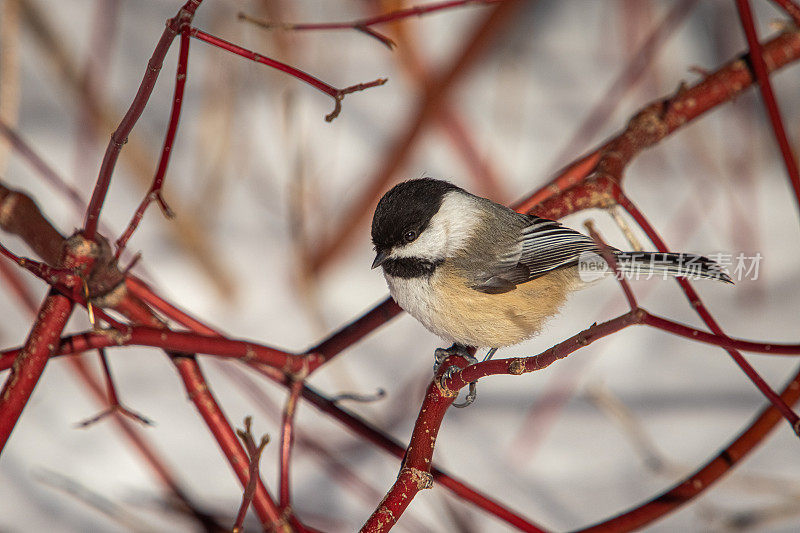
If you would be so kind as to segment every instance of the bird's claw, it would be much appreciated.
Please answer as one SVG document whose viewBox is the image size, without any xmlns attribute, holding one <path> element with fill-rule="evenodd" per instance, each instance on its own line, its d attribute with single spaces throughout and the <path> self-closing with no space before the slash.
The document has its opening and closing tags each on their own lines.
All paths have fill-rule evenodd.
<svg viewBox="0 0 800 533">
<path fill-rule="evenodd" d="M 463 408 L 468 406 L 472 404 L 475 400 L 477 396 L 476 382 L 469 382 L 469 388 L 468 393 L 463 402 L 459 403 L 453 402 L 452 406 L 456 408 Z"/>
<path fill-rule="evenodd" d="M 435 359 L 434 372 L 437 372 L 442 363 L 449 357 L 453 355 L 457 355 L 462 357 L 468 361 L 468 364 L 473 364 L 479 362 L 468 350 L 466 346 L 458 344 L 453 344 L 452 346 L 446 349 L 442 348 L 437 348 L 434 353 Z"/>
<path fill-rule="evenodd" d="M 468 351 L 467 347 L 459 344 L 454 344 L 449 348 L 445 349 L 441 348 L 436 349 L 434 354 L 435 358 L 434 373 L 438 372 L 441 365 L 447 358 L 453 355 L 457 355 L 466 359 L 469 365 L 477 363 L 478 359 Z M 468 394 L 463 402 L 459 403 L 453 403 L 453 407 L 460 408 L 466 407 L 474 402 L 477 394 L 475 382 L 470 382 Z M 442 383 L 453 376 L 457 372 L 463 369 L 454 365 L 445 369 L 442 374 L 439 382 Z"/>
</svg>

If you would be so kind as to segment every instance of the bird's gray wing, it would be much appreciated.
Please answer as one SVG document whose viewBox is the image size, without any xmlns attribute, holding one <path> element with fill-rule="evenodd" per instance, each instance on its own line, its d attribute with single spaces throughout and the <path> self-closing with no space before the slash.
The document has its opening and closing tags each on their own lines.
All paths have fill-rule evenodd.
<svg viewBox="0 0 800 533">
<path fill-rule="evenodd" d="M 493 293 L 501 293 L 511 291 L 518 285 L 534 279 L 554 270 L 576 265 L 582 252 L 592 252 L 599 253 L 598 247 L 591 238 L 563 225 L 558 222 L 529 215 L 519 215 L 525 218 L 525 224 L 518 230 L 515 242 L 496 255 L 494 261 L 482 272 L 473 288 L 482 292 Z"/>
</svg>

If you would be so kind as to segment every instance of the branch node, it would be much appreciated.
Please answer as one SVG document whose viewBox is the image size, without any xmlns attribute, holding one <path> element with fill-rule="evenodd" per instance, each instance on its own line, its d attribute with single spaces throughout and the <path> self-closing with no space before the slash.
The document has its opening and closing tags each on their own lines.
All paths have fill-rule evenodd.
<svg viewBox="0 0 800 533">
<path fill-rule="evenodd" d="M 523 359 L 520 358 L 508 359 L 508 373 L 514 375 L 522 375 L 525 371 L 525 363 Z"/>
<path fill-rule="evenodd" d="M 154 192 L 154 199 L 157 201 L 163 215 L 168 219 L 172 219 L 175 217 L 175 213 L 167 203 L 163 197 L 160 190 Z"/>
<path fill-rule="evenodd" d="M 431 473 L 412 467 L 403 467 L 400 471 L 398 477 L 401 477 L 404 473 L 410 477 L 410 481 L 416 485 L 418 490 L 423 490 L 433 488 L 433 477 Z"/>
</svg>

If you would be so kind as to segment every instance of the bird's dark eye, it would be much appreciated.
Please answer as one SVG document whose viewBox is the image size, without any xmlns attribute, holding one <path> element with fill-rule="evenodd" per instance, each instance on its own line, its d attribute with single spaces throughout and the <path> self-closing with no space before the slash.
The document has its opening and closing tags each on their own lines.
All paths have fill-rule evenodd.
<svg viewBox="0 0 800 533">
<path fill-rule="evenodd" d="M 414 230 L 409 230 L 404 234 L 404 238 L 406 242 L 410 242 L 414 241 L 417 237 L 417 232 Z"/>
</svg>

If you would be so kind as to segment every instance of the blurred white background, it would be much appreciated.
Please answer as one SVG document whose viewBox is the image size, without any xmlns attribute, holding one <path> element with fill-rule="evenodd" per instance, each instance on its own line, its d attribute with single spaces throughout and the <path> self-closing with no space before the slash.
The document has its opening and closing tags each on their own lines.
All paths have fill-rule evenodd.
<svg viewBox="0 0 800 533">
<path fill-rule="evenodd" d="M 390 5 L 363 1 L 204 1 L 195 18 L 196 27 L 302 69 L 339 88 L 387 76 L 387 85 L 346 96 L 341 115 L 330 124 L 322 119 L 334 107 L 330 98 L 286 75 L 193 40 L 185 102 L 165 195 L 178 217 L 168 222 L 153 205 L 129 245 L 123 265 L 139 250 L 144 257 L 135 270 L 165 297 L 231 336 L 301 351 L 381 301 L 388 293 L 380 273 L 368 269 L 372 258 L 368 227 L 362 220 L 348 246 L 316 275 L 306 275 L 307 253 L 327 242 L 413 122 L 424 85 L 405 68 L 413 51 L 436 78 L 449 69 L 491 7 L 472 6 L 378 27 L 401 44 L 394 52 L 357 31 L 268 32 L 237 19 L 237 13 L 296 22 L 347 21 L 390 10 Z M 434 458 L 446 470 L 550 529 L 575 529 L 616 514 L 657 494 L 703 463 L 736 435 L 766 403 L 724 351 L 645 328 L 631 328 L 583 349 L 537 374 L 483 380 L 473 407 L 447 412 Z M 747 48 L 733 2 L 551 1 L 524 2 L 513 22 L 503 27 L 473 65 L 459 75 L 444 104 L 462 125 L 483 164 L 500 179 L 498 188 L 490 191 L 463 158 L 442 120 L 429 120 L 391 183 L 427 174 L 509 203 L 540 187 L 554 172 L 622 128 L 638 108 L 700 78 L 692 67 L 713 70 Z M 673 249 L 694 252 L 763 254 L 759 275 L 731 286 L 699 281 L 697 289 L 728 335 L 786 343 L 798 341 L 799 213 L 757 93 L 752 90 L 639 156 L 627 171 L 625 189 Z M 1 3 L 4 117 L 88 201 L 112 125 L 91 124 L 86 106 L 106 108 L 117 122 L 131 101 L 165 21 L 179 9 L 179 1 L 5 0 Z M 197 530 L 194 521 L 168 510 L 161 486 L 109 420 L 78 430 L 75 424 L 101 410 L 63 360 L 54 360 L 47 369 L 0 459 L 0 529 L 4 531 L 72 531 Z M 199 506 L 231 525 L 242 491 L 163 353 L 153 349 L 109 349 L 111 365 L 123 402 L 156 422 L 144 431 Z M 372 512 L 398 473 L 398 461 L 301 402 L 293 475 L 293 507 L 304 522 L 326 531 L 355 531 Z M 796 531 L 800 526 L 800 442 L 783 421 L 751 456 L 702 497 L 651 526 L 652 531 Z M 403 314 L 345 352 L 309 380 L 326 394 L 388 392 L 377 403 L 345 405 L 406 444 L 431 373 L 432 351 L 443 343 Z M 178 45 L 174 42 L 155 90 L 117 168 L 101 219 L 116 240 L 150 184 L 169 116 Z M 280 408 L 286 394 L 271 382 L 252 377 L 271 404 L 255 401 L 246 384 L 219 370 L 232 362 L 200 357 L 214 392 L 234 426 L 253 414 L 255 432 L 272 435 L 261 464 L 263 481 L 276 490 Z M 540 337 L 498 353 L 498 357 L 534 354 L 627 308 L 618 286 L 609 280 L 577 294 Z M 509 526 L 435 488 L 419 495 L 396 527 L 401 531 L 506 531 Z M 69 234 L 84 217 L 20 158 L 2 147 L 0 177 L 10 187 L 27 191 L 61 232 Z M 674 282 L 636 281 L 633 287 L 644 308 L 679 321 L 702 326 Z M 23 343 L 33 319 L 8 290 L 0 290 L 0 344 L 8 348 Z M 800 70 L 795 65 L 772 77 L 794 147 L 800 110 Z M 772 386 L 780 389 L 796 365 L 789 357 L 747 356 Z M 607 213 L 598 210 L 569 216 L 564 222 L 578 229 L 591 217 L 611 244 L 627 247 L 622 235 Z M 784 18 L 769 2 L 753 1 L 762 39 L 772 33 L 770 23 Z M 618 107 L 587 136 L 584 122 L 598 105 L 618 101 Z M 88 78 L 95 94 L 88 103 L 64 73 L 70 69 Z M 304 439 L 323 447 L 361 481 L 345 476 Z M 642 43 L 656 30 L 662 33 L 652 58 L 642 59 Z M 617 80 L 637 60 L 644 66 L 633 85 Z M 67 329 L 74 332 L 89 328 L 85 312 L 76 312 Z M 30 253 L 20 240 L 4 235 L 1 242 L 22 255 Z M 38 299 L 47 291 L 41 281 L 25 277 Z"/>
</svg>

